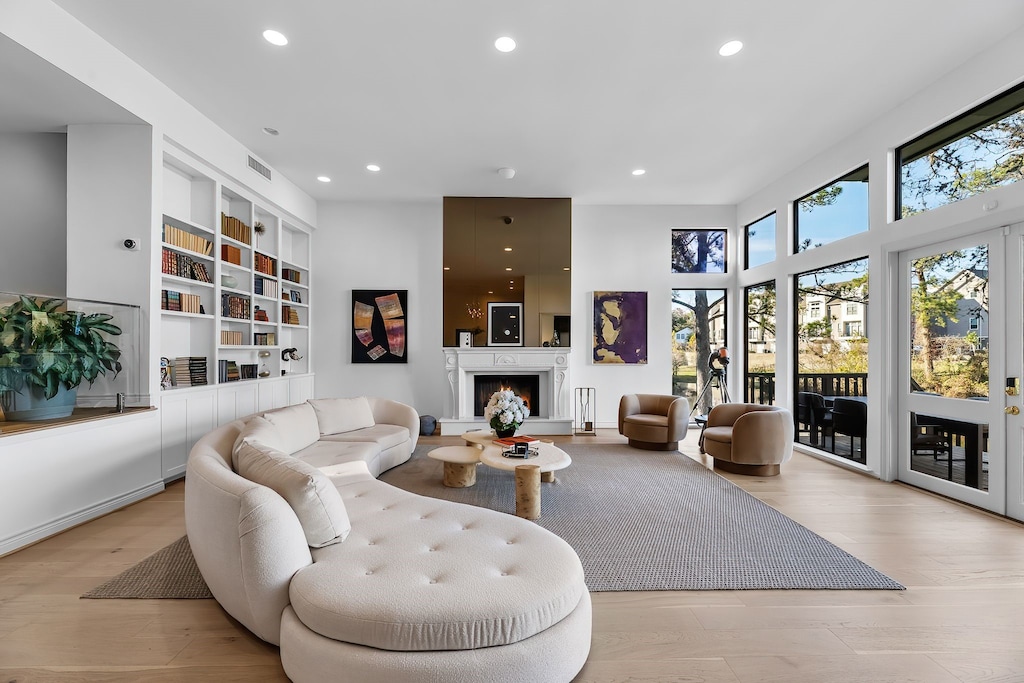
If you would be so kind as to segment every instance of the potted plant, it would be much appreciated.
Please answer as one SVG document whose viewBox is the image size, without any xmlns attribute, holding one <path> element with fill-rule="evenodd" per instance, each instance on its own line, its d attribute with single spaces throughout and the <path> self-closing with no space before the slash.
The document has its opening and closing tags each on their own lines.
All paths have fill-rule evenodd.
<svg viewBox="0 0 1024 683">
<path fill-rule="evenodd" d="M 121 369 L 119 348 L 102 335 L 121 335 L 121 329 L 110 322 L 113 318 L 110 314 L 67 310 L 65 300 L 57 298 L 39 300 L 21 295 L 18 301 L 0 309 L 0 398 L 7 420 L 36 420 L 70 416 L 74 408 L 77 388 L 84 379 L 91 384 L 100 376 L 111 372 L 115 378 Z"/>
<path fill-rule="evenodd" d="M 511 390 L 503 389 L 492 394 L 485 408 L 484 415 L 498 437 L 503 438 L 513 436 L 517 430 L 529 415 L 529 410 L 522 398 L 518 396 Z"/>
</svg>

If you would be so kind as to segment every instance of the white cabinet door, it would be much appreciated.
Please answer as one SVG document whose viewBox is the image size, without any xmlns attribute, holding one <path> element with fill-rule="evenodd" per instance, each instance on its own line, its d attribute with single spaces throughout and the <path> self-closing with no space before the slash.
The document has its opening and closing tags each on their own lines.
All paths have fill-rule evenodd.
<svg viewBox="0 0 1024 683">
<path fill-rule="evenodd" d="M 183 476 L 189 452 L 197 440 L 214 428 L 216 419 L 216 390 L 212 389 L 198 392 L 191 391 L 177 395 L 161 396 L 161 453 L 163 478 L 167 480 Z"/>
<path fill-rule="evenodd" d="M 245 382 L 235 386 L 220 386 L 218 392 L 218 425 L 222 425 L 237 419 L 251 415 L 257 411 L 257 403 L 258 393 L 256 384 L 252 382 Z"/>
<path fill-rule="evenodd" d="M 314 379 L 313 375 L 303 375 L 289 378 L 289 402 L 292 404 L 302 403 L 314 397 Z"/>
</svg>

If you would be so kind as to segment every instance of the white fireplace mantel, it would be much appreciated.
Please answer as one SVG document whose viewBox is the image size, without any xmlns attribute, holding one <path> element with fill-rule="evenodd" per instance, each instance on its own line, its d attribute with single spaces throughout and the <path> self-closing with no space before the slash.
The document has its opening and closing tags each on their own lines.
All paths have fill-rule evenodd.
<svg viewBox="0 0 1024 683">
<path fill-rule="evenodd" d="M 545 414 L 531 415 L 521 430 L 533 434 L 572 434 L 572 423 L 569 372 L 570 349 L 563 347 L 538 347 L 508 348 L 479 347 L 475 348 L 444 348 L 445 367 L 449 388 L 446 404 L 446 417 L 440 419 L 441 435 L 456 435 L 474 429 L 489 429 L 483 418 L 474 415 L 474 379 L 475 375 L 506 374 L 538 375 L 540 380 L 541 407 Z"/>
</svg>

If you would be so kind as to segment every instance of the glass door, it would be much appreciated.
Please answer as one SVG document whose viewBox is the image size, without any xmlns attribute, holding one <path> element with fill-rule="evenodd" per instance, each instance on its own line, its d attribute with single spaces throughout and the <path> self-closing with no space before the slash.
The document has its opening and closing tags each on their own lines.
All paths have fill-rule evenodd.
<svg viewBox="0 0 1024 683">
<path fill-rule="evenodd" d="M 899 480 L 1002 514 L 1007 514 L 1008 426 L 1016 430 L 1017 455 L 1009 460 L 1020 469 L 1020 418 L 1005 414 L 1003 409 L 1020 404 L 1020 397 L 1009 397 L 1004 390 L 1012 365 L 1020 376 L 1021 336 L 1020 290 L 1022 286 L 1020 262 L 1020 230 L 997 230 L 902 252 L 899 259 L 900 329 L 897 366 L 898 370 Z M 1016 298 L 1016 309 L 1011 309 L 1008 298 Z"/>
</svg>

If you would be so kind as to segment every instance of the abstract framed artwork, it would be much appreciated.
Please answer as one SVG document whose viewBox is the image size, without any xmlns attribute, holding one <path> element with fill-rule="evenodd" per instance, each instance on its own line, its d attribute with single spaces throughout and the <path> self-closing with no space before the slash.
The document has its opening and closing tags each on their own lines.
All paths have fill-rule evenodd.
<svg viewBox="0 0 1024 683">
<path fill-rule="evenodd" d="M 487 306 L 488 334 L 488 346 L 523 346 L 523 316 L 521 303 L 501 303 L 489 302 Z"/>
<path fill-rule="evenodd" d="M 407 290 L 352 290 L 353 333 L 352 348 L 352 363 L 407 363 L 407 310 Z"/>
<path fill-rule="evenodd" d="M 594 291 L 594 339 L 593 364 L 648 364 L 647 343 L 647 292 Z"/>
</svg>

